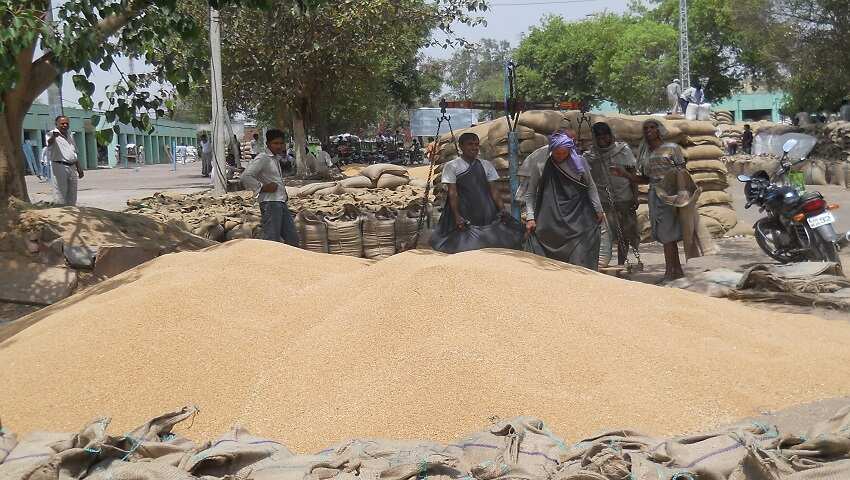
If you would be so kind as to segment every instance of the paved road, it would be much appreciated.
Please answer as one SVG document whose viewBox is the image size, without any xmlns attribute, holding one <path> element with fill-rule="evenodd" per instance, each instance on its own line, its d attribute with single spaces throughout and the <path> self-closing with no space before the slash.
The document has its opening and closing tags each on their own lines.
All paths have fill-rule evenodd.
<svg viewBox="0 0 850 480">
<path fill-rule="evenodd" d="M 211 179 L 200 176 L 200 162 L 183 165 L 179 164 L 174 172 L 171 165 L 153 165 L 141 167 L 137 170 L 132 168 L 128 169 L 119 168 L 91 170 L 85 172 L 85 176 L 79 181 L 78 205 L 118 211 L 126 209 L 126 201 L 131 198 L 149 196 L 158 191 L 175 191 L 186 193 L 200 191 L 211 187 Z M 52 201 L 54 197 L 52 187 L 49 183 L 40 182 L 34 175 L 26 178 L 31 201 Z"/>
</svg>

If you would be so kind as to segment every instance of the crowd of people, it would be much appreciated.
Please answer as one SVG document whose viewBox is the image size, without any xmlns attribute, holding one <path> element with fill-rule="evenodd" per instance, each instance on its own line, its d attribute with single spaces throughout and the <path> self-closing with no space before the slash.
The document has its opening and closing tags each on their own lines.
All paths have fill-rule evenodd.
<svg viewBox="0 0 850 480">
<path fill-rule="evenodd" d="M 581 153 L 572 132 L 563 131 L 552 134 L 547 145 L 530 154 L 523 164 L 520 172 L 523 183 L 518 194 L 525 202 L 525 225 L 517 223 L 505 209 L 495 182 L 499 176 L 490 162 L 479 157 L 479 138 L 471 132 L 459 137 L 460 156 L 443 166 L 442 179 L 448 194 L 441 218 L 431 237 L 431 245 L 435 250 L 451 253 L 480 248 L 505 248 L 522 249 L 550 258 L 595 270 L 598 266 L 602 223 L 607 221 L 618 252 L 618 264 L 625 264 L 630 249 L 637 249 L 640 240 L 637 223 L 637 185 L 649 184 L 649 212 L 652 238 L 664 246 L 666 270 L 664 280 L 673 280 L 684 275 L 680 259 L 679 242 L 684 242 L 686 258 L 702 255 L 712 249 L 711 241 L 700 227 L 695 204 L 697 187 L 687 171 L 681 146 L 664 140 L 669 134 L 661 121 L 650 119 L 643 124 L 643 141 L 636 157 L 626 143 L 617 142 L 609 125 L 601 121 L 592 126 L 593 146 L 588 152 Z"/>
</svg>

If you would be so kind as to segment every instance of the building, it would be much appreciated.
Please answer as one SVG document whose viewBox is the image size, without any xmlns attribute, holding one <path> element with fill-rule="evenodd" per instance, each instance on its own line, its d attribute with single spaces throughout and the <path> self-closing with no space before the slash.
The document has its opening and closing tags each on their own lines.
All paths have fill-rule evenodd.
<svg viewBox="0 0 850 480">
<path fill-rule="evenodd" d="M 198 125 L 162 119 L 153 119 L 154 130 L 148 134 L 136 129 L 130 125 L 120 124 L 120 134 L 114 135 L 110 143 L 98 143 L 97 130 L 113 129 L 113 124 L 108 124 L 103 114 L 72 108 L 64 108 L 64 114 L 70 119 L 70 129 L 73 133 L 80 163 L 84 169 L 135 166 L 135 151 L 132 147 L 128 152 L 128 145 L 144 146 L 146 164 L 170 163 L 177 146 L 197 146 Z M 54 120 L 51 116 L 49 106 L 42 104 L 33 104 L 24 121 L 23 132 L 24 141 L 28 140 L 33 149 L 34 158 L 39 158 L 39 154 L 45 143 L 47 133 L 55 127 Z M 100 118 L 97 126 L 92 124 L 91 117 L 98 114 Z"/>
<path fill-rule="evenodd" d="M 729 111 L 733 113 L 736 122 L 767 120 L 778 123 L 782 120 L 780 109 L 785 99 L 785 94 L 781 92 L 749 91 L 745 91 L 718 102 L 710 101 L 712 111 Z M 596 113 L 615 113 L 619 112 L 617 105 L 611 102 L 603 101 L 592 111 Z"/>
</svg>

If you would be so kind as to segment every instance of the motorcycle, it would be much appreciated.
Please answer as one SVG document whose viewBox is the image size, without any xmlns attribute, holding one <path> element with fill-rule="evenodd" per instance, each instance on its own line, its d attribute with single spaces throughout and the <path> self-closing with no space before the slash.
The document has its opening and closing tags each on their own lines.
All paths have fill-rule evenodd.
<svg viewBox="0 0 850 480">
<path fill-rule="evenodd" d="M 790 139 L 783 146 L 783 154 L 777 171 L 771 178 L 766 171 L 758 171 L 752 176 L 740 175 L 736 178 L 745 185 L 746 209 L 756 204 L 766 216 L 758 220 L 753 226 L 756 241 L 761 249 L 770 257 L 782 263 L 809 261 L 823 261 L 834 262 L 841 268 L 838 252 L 841 248 L 850 242 L 850 233 L 839 234 L 834 228 L 836 204 L 828 204 L 820 192 L 801 192 L 787 180 L 787 175 L 793 166 L 805 161 L 805 156 L 792 163 L 789 159 L 789 152 L 798 144 L 797 140 Z"/>
</svg>

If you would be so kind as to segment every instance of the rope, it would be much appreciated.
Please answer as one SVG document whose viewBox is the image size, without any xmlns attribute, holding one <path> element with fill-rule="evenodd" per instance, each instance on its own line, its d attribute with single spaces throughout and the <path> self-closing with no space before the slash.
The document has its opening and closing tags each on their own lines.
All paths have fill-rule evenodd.
<svg viewBox="0 0 850 480">
<path fill-rule="evenodd" d="M 432 151 L 429 160 L 429 170 L 424 194 L 421 203 L 416 232 L 411 243 L 406 249 L 411 249 L 418 245 L 419 236 L 422 230 L 427 213 L 427 207 L 429 203 L 433 172 L 435 167 L 436 147 L 439 141 L 439 136 L 443 121 L 447 123 L 452 140 L 452 146 L 453 144 L 457 153 L 458 150 L 457 143 L 451 122 L 451 116 L 447 115 L 447 104 L 445 98 L 440 101 L 441 115 L 438 119 L 435 135 L 435 151 Z"/>
<path fill-rule="evenodd" d="M 601 169 L 603 173 L 605 181 L 604 189 L 607 197 L 610 208 L 614 215 L 615 224 L 617 232 L 617 243 L 619 248 L 626 250 L 629 246 L 624 238 L 621 224 L 617 209 L 610 188 L 611 183 L 609 173 L 607 169 L 608 165 L 603 165 Z M 582 111 L 578 123 L 577 137 L 580 139 L 582 126 L 585 122 L 590 127 L 590 120 L 585 111 Z M 636 260 L 638 269 L 643 269 L 643 264 L 640 255 L 638 244 L 631 246 Z M 629 269 L 631 265 L 627 253 L 625 261 L 626 268 Z"/>
</svg>

